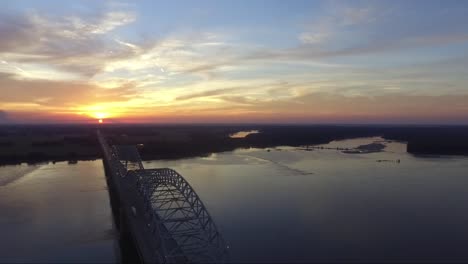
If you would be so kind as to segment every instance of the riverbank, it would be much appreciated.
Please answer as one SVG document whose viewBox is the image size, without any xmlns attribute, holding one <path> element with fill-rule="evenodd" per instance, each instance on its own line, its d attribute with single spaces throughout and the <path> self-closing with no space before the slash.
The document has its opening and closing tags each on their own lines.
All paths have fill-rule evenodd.
<svg viewBox="0 0 468 264">
<path fill-rule="evenodd" d="M 125 125 L 108 125 L 99 127 L 95 125 L 70 125 L 66 126 L 0 126 L 0 164 L 35 163 L 45 161 L 62 161 L 93 160 L 101 157 L 96 137 L 96 129 L 101 129 L 114 144 L 127 144 L 138 145 L 143 160 L 168 159 L 176 159 L 211 155 L 209 154 L 235 150 L 239 148 L 267 148 L 279 146 L 298 146 L 325 144 L 332 141 L 352 138 L 380 136 L 388 140 L 395 140 L 407 142 L 408 153 L 415 154 L 458 155 L 468 155 L 468 126 L 437 126 L 432 127 L 414 126 L 308 126 L 264 125 Z M 260 133 L 249 134 L 244 137 L 230 137 L 234 132 L 256 130 Z"/>
</svg>

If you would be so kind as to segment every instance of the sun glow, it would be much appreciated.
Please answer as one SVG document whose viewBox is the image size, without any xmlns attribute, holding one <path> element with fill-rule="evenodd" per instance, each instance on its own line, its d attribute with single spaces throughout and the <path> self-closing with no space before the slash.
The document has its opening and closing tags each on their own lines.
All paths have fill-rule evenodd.
<svg viewBox="0 0 468 264">
<path fill-rule="evenodd" d="M 105 112 L 96 112 L 92 114 L 94 115 L 93 116 L 97 119 L 98 119 L 98 123 L 100 124 L 104 123 L 104 119 L 110 116 L 109 115 L 109 114 Z"/>
<path fill-rule="evenodd" d="M 120 106 L 113 105 L 109 104 L 97 104 L 95 105 L 84 105 L 76 108 L 75 110 L 77 114 L 87 116 L 90 118 L 95 119 L 97 121 L 101 119 L 104 121 L 106 120 L 104 119 L 115 118 L 121 115 L 122 111 Z"/>
<path fill-rule="evenodd" d="M 108 117 L 109 115 L 108 113 L 102 112 L 96 112 L 92 114 L 94 115 L 93 116 L 96 118 L 101 120 Z"/>
</svg>

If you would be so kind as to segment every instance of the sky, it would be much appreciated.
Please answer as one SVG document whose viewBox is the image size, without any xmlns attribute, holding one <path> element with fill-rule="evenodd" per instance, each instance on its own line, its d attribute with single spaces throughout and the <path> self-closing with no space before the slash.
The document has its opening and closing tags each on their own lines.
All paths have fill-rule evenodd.
<svg viewBox="0 0 468 264">
<path fill-rule="evenodd" d="M 274 1 L 98 1 L 16 0 L 3 2 L 0 12 L 0 123 L 93 123 L 100 119 L 108 123 L 246 123 L 369 124 L 468 124 L 468 1 L 397 0 L 385 1 Z"/>
</svg>

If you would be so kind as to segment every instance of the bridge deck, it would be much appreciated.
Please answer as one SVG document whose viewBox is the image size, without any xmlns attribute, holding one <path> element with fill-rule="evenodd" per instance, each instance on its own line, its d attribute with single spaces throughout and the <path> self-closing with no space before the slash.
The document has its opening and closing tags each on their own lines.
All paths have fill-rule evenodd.
<svg viewBox="0 0 468 264">
<path fill-rule="evenodd" d="M 199 197 L 184 178 L 173 169 L 144 169 L 137 149 L 133 146 L 109 146 L 102 133 L 98 130 L 98 138 L 103 152 L 105 164 L 109 170 L 111 186 L 117 195 L 120 202 L 120 212 L 124 217 L 141 259 L 144 263 L 219 262 L 224 262 L 227 258 L 227 247 L 210 216 Z"/>
</svg>

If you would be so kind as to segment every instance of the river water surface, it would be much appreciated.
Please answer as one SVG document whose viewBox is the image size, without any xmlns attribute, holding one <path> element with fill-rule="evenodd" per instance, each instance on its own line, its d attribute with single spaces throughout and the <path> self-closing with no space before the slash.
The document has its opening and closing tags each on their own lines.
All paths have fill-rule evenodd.
<svg viewBox="0 0 468 264">
<path fill-rule="evenodd" d="M 30 166 L 25 165 L 0 167 L 0 185 L 0 262 L 73 262 L 77 263 L 88 262 L 117 262 L 117 241 L 113 226 L 112 216 L 102 162 L 103 161 L 81 161 L 76 164 L 61 163 Z"/>
<path fill-rule="evenodd" d="M 366 138 L 331 142 L 320 149 L 309 151 L 304 148 L 281 147 L 268 149 L 240 149 L 232 152 L 218 153 L 205 157 L 167 161 L 149 161 L 144 163 L 145 168 L 172 167 L 186 178 L 202 199 L 230 247 L 230 257 L 233 262 L 246 261 L 280 262 L 309 261 L 468 261 L 468 157 L 417 157 L 406 153 L 406 144 L 396 142 L 383 142 L 386 146 L 383 152 L 363 154 L 347 154 L 330 148 L 351 148 L 383 140 L 378 138 Z M 0 166 L 0 232 L 0 261 L 105 261 L 118 261 L 118 249 L 113 227 L 102 161 L 81 161 L 76 164 L 59 163 L 35 166 Z"/>
</svg>

